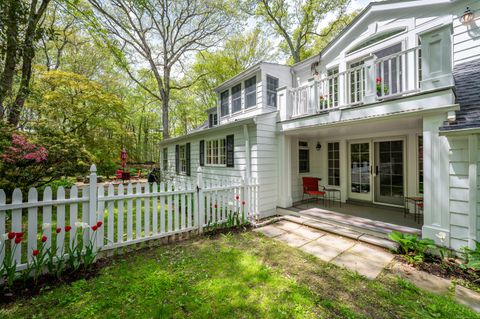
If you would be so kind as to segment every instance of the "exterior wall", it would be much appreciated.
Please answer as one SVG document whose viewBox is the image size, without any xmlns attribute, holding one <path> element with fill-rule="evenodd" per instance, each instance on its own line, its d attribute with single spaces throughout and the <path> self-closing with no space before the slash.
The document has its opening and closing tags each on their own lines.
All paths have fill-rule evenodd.
<svg viewBox="0 0 480 319">
<path fill-rule="evenodd" d="M 211 131 L 207 130 L 190 137 L 186 136 L 182 139 L 164 143 L 161 148 L 168 147 L 168 175 L 191 180 L 196 181 L 197 175 L 197 170 L 200 165 L 200 140 L 205 140 L 224 138 L 228 135 L 234 134 L 234 167 L 218 166 L 210 166 L 206 164 L 202 168 L 202 173 L 203 179 L 212 181 L 222 179 L 226 179 L 232 181 L 238 181 L 246 177 L 251 173 L 251 177 L 257 179 L 261 196 L 258 198 L 259 211 L 262 217 L 264 217 L 274 214 L 277 203 L 277 176 L 276 149 L 277 145 L 275 136 L 276 122 L 276 113 L 272 112 L 261 116 L 256 117 L 256 124 L 249 124 L 244 128 L 245 125 L 239 125 L 228 129 Z M 177 175 L 175 171 L 175 145 L 188 143 L 187 142 L 191 143 L 191 176 L 181 175 Z M 249 139 L 247 144 L 246 137 Z M 248 167 L 250 161 L 250 170 Z M 245 149 L 248 145 L 249 149 Z"/>
<path fill-rule="evenodd" d="M 453 21 L 453 57 L 454 65 L 466 62 L 480 58 L 480 1 L 469 0 L 467 1 L 462 1 L 456 5 L 454 10 L 455 14 Z M 467 25 L 461 23 L 459 17 L 463 12 L 467 6 L 474 12 L 474 16 L 475 18 L 473 22 Z"/>
</svg>

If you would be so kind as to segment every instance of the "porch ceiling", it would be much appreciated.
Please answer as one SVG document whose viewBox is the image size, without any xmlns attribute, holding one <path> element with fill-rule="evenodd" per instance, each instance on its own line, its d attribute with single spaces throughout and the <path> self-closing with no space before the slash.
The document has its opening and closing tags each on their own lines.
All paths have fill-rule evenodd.
<svg viewBox="0 0 480 319">
<path fill-rule="evenodd" d="M 338 137 L 342 136 L 363 135 L 367 135 L 370 133 L 377 133 L 399 131 L 411 129 L 423 128 L 422 115 L 416 115 L 414 116 L 399 118 L 386 118 L 371 120 L 367 120 L 359 122 L 337 123 L 335 125 L 323 126 L 314 126 L 306 128 L 301 128 L 294 130 L 283 132 L 289 136 L 300 136 L 303 138 L 314 138 L 329 137 L 333 136 Z"/>
</svg>

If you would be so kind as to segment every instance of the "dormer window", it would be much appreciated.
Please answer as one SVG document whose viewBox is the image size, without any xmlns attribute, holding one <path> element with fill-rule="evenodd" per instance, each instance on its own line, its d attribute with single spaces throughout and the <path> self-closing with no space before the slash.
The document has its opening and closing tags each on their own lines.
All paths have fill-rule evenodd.
<svg viewBox="0 0 480 319">
<path fill-rule="evenodd" d="M 256 78 L 255 76 L 245 81 L 245 108 L 247 108 L 255 106 L 257 101 L 256 100 Z"/>
<path fill-rule="evenodd" d="M 222 92 L 220 97 L 221 103 L 221 116 L 225 116 L 229 114 L 229 90 Z"/>
<path fill-rule="evenodd" d="M 231 90 L 232 98 L 232 113 L 235 113 L 240 111 L 242 107 L 241 106 L 241 84 L 240 84 L 233 86 Z"/>
<path fill-rule="evenodd" d="M 218 120 L 217 113 L 210 113 L 209 116 L 209 127 L 212 127 L 218 125 Z"/>
</svg>

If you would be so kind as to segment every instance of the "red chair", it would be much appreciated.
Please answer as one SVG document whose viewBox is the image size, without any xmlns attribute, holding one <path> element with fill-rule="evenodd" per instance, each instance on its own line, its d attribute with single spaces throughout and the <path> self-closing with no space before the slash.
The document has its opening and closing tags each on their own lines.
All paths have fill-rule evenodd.
<svg viewBox="0 0 480 319">
<path fill-rule="evenodd" d="M 116 179 L 122 179 L 123 175 L 122 176 L 123 172 L 122 170 L 116 170 L 115 176 L 116 174 Z"/>
<path fill-rule="evenodd" d="M 325 206 L 325 198 L 326 192 L 324 191 L 320 191 L 319 189 L 319 185 L 318 183 L 319 179 L 314 177 L 302 177 L 303 183 L 303 191 L 302 202 L 306 196 L 304 195 L 308 195 L 311 199 L 312 197 L 317 199 L 322 198 Z"/>
</svg>

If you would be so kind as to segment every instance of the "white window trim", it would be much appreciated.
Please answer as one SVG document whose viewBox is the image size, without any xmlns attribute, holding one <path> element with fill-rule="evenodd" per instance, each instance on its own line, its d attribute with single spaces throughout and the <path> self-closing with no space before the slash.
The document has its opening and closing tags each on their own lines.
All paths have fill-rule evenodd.
<svg viewBox="0 0 480 319">
<path fill-rule="evenodd" d="M 179 153 L 178 158 L 179 164 L 178 162 L 179 168 L 179 174 L 186 175 L 187 171 L 187 163 L 186 144 L 180 144 L 179 147 Z M 183 170 L 182 160 L 186 161 L 185 162 L 185 169 Z M 184 151 L 183 152 L 184 158 L 182 159 L 181 153 L 182 155 L 181 149 L 183 148 Z"/>
<path fill-rule="evenodd" d="M 212 167 L 226 167 L 227 158 L 226 149 L 226 139 L 227 138 L 223 137 L 221 138 L 217 138 L 213 139 L 205 140 L 205 145 L 204 160 L 205 166 Z M 225 148 L 224 154 L 225 162 L 224 164 L 218 163 L 219 164 L 214 164 L 208 163 L 208 144 L 213 142 L 214 141 L 218 141 L 217 156 L 219 163 L 221 158 L 221 152 L 220 154 L 221 147 L 220 147 L 222 139 L 224 142 L 224 150 Z M 213 159 L 213 156 L 214 152 L 212 147 L 211 155 Z"/>
<path fill-rule="evenodd" d="M 230 90 L 230 94 L 231 106 L 232 110 L 231 115 L 235 115 L 240 113 L 244 110 L 243 105 L 243 100 L 242 102 L 243 96 L 243 84 L 241 83 L 237 83 L 237 84 L 232 86 L 229 90 Z M 233 87 L 237 86 L 240 85 L 240 89 L 239 94 L 240 92 L 240 99 L 239 97 L 240 103 L 240 108 L 238 111 L 234 111 L 233 108 Z"/>
</svg>

